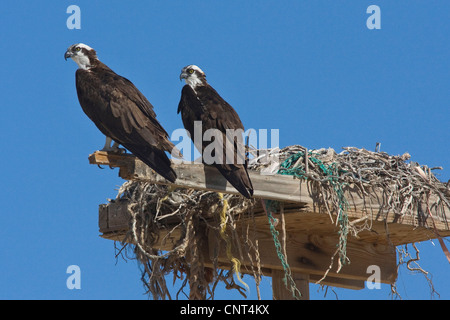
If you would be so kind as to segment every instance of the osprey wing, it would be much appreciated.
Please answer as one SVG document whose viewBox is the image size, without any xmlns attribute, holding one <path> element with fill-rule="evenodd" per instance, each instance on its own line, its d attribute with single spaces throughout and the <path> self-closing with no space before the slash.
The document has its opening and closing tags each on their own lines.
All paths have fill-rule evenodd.
<svg viewBox="0 0 450 320">
<path fill-rule="evenodd" d="M 175 172 L 170 166 L 170 161 L 164 151 L 172 152 L 174 145 L 168 138 L 168 134 L 157 120 L 151 104 L 135 86 L 129 80 L 116 74 L 107 67 L 90 71 L 78 69 L 76 73 L 77 91 L 80 104 L 87 115 L 94 122 L 101 132 L 123 146 L 164 177 L 173 182 L 176 178 Z"/>
<path fill-rule="evenodd" d="M 243 125 L 236 111 L 209 85 L 201 86 L 196 87 L 195 91 L 188 84 L 182 88 L 182 94 L 177 113 L 181 112 L 183 123 L 187 131 L 191 134 L 192 140 L 194 136 L 194 121 L 202 121 L 202 135 L 209 129 L 218 129 L 222 134 L 223 139 L 222 152 L 223 157 L 221 162 L 213 164 L 229 182 L 243 195 L 249 199 L 253 193 L 253 187 L 247 171 L 247 160 L 243 154 L 239 156 L 237 152 L 244 151 L 243 142 L 239 133 L 235 136 L 230 137 L 227 133 L 227 129 L 233 130 L 244 129 Z M 207 141 L 202 141 L 202 145 L 196 146 L 198 150 L 203 152 L 207 146 L 211 142 Z M 227 161 L 227 157 L 231 152 L 233 162 Z M 231 150 L 226 149 L 231 146 Z M 232 143 L 226 143 L 227 140 Z"/>
</svg>

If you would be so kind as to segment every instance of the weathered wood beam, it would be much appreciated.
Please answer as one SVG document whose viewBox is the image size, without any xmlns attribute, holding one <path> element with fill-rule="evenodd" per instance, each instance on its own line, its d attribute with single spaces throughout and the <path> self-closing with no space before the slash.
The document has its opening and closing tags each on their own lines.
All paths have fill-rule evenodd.
<svg viewBox="0 0 450 320">
<path fill-rule="evenodd" d="M 105 165 L 120 168 L 119 176 L 127 180 L 138 180 L 151 182 L 157 184 L 164 184 L 176 187 L 188 188 L 234 194 L 239 194 L 237 190 L 229 184 L 225 178 L 213 167 L 195 163 L 179 163 L 172 165 L 178 177 L 175 183 L 171 183 L 159 175 L 137 158 L 129 154 L 119 154 L 97 151 L 89 156 L 90 164 Z M 254 197 L 269 200 L 275 200 L 283 202 L 295 202 L 305 207 L 310 212 L 321 213 L 325 212 L 319 190 L 311 190 L 312 185 L 289 176 L 279 175 L 262 175 L 258 172 L 248 171 L 254 187 Z M 410 241 L 406 243 L 437 238 L 432 221 L 428 219 L 420 221 L 410 215 L 405 215 L 401 217 L 386 213 L 383 194 L 375 190 L 369 195 L 363 196 L 358 188 L 347 185 L 344 189 L 345 195 L 349 203 L 349 209 L 347 213 L 350 218 L 361 218 L 368 215 L 372 221 L 378 220 L 388 223 L 394 222 L 399 226 L 410 226 L 403 229 L 409 233 L 410 227 L 422 229 L 418 233 L 418 240 Z M 435 225 L 441 236 L 446 236 L 450 235 L 449 227 L 446 222 L 435 217 Z M 446 209 L 445 215 L 450 219 L 450 213 Z M 382 220 L 387 216 L 386 221 Z M 429 199 L 432 204 L 433 199 Z"/>
<path fill-rule="evenodd" d="M 285 217 L 286 223 L 286 238 L 287 246 L 286 251 L 291 272 L 311 275 L 310 280 L 315 282 L 321 279 L 330 266 L 331 258 L 335 253 L 338 240 L 337 231 L 331 223 L 320 223 L 308 230 L 301 230 L 296 221 L 297 213 L 286 213 Z M 397 267 L 394 247 L 386 244 L 373 243 L 349 237 L 347 244 L 347 255 L 352 263 L 343 266 L 341 270 L 337 273 L 338 257 L 334 259 L 334 264 L 323 283 L 335 286 L 356 289 L 364 288 L 364 281 L 368 278 L 367 267 L 371 265 L 379 265 L 381 272 L 380 281 L 384 283 L 393 283 L 396 278 Z M 260 215 L 250 219 L 242 219 L 237 222 L 236 229 L 240 242 L 244 243 L 246 236 L 243 232 L 249 227 L 250 231 L 258 241 L 260 265 L 263 270 L 284 270 L 278 257 L 271 232 L 270 232 L 266 215 Z M 100 226 L 104 238 L 122 241 L 128 229 L 128 224 L 123 217 L 128 217 L 127 201 L 122 201 L 100 206 L 100 216 L 105 218 Z M 210 230 L 208 237 L 208 252 L 203 255 L 211 257 L 211 261 L 205 261 L 207 266 L 213 266 L 213 261 L 216 256 L 220 266 L 230 266 L 230 262 L 225 250 L 225 243 Z M 159 238 L 160 242 L 154 245 L 155 249 L 167 251 L 172 250 L 181 239 L 182 235 L 181 230 L 176 229 L 172 231 L 170 227 L 161 231 Z M 240 256 L 238 248 L 234 247 L 232 253 L 242 261 L 242 272 L 250 272 L 244 270 L 251 270 L 252 262 L 247 255 Z M 132 239 L 127 240 L 132 243 Z"/>
<path fill-rule="evenodd" d="M 156 173 L 149 167 L 133 156 L 113 154 L 101 151 L 98 151 L 88 157 L 91 164 L 103 165 L 107 165 L 120 168 L 119 176 L 126 180 L 142 180 L 149 181 L 156 184 L 168 184 L 175 187 L 180 187 L 234 194 L 240 194 L 219 172 L 216 168 L 196 163 L 176 163 L 173 167 L 178 177 L 175 183 L 171 183 Z M 259 198 L 282 201 L 311 202 L 310 196 L 306 190 L 301 188 L 301 184 L 299 180 L 295 180 L 292 176 L 272 175 L 262 175 L 257 172 L 250 171 L 249 174 L 255 189 L 254 197 Z"/>
<path fill-rule="evenodd" d="M 339 256 L 335 256 L 333 265 L 330 269 L 331 259 L 336 252 L 338 241 L 338 228 L 333 229 L 331 224 L 319 226 L 314 229 L 299 231 L 299 225 L 295 224 L 294 220 L 296 213 L 285 214 L 286 232 L 286 251 L 287 261 L 292 272 L 300 274 L 314 275 L 320 278 L 328 271 L 329 277 L 353 280 L 364 281 L 368 278 L 367 268 L 372 265 L 379 265 L 381 273 L 380 278 L 381 283 L 394 283 L 397 276 L 396 254 L 394 245 L 368 242 L 349 236 L 347 239 L 346 252 L 350 262 L 338 270 L 338 264 Z M 261 267 L 272 270 L 283 270 L 266 217 L 262 215 L 251 219 L 237 222 L 236 229 L 241 243 L 246 242 L 246 234 L 241 230 L 248 230 L 250 234 L 254 233 L 258 243 Z M 225 251 L 225 244 L 214 236 L 214 232 L 210 231 L 209 240 L 210 257 L 217 256 L 220 263 L 229 261 Z M 241 258 L 241 263 L 245 266 L 250 266 L 251 262 L 248 256 L 244 254 Z M 239 258 L 239 250 L 235 247 L 232 254 Z M 281 232 L 279 225 L 276 229 Z"/>
</svg>

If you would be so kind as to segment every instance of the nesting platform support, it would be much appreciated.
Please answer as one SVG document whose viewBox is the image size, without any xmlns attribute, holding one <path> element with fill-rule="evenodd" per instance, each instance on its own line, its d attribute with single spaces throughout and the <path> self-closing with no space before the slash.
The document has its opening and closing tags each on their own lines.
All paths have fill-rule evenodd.
<svg viewBox="0 0 450 320">
<path fill-rule="evenodd" d="M 397 277 L 397 267 L 395 246 L 410 243 L 432 239 L 437 237 L 431 221 L 419 221 L 405 217 L 401 219 L 393 215 L 384 214 L 382 219 L 380 213 L 383 209 L 382 194 L 371 194 L 369 199 L 350 187 L 344 190 L 350 206 L 347 213 L 351 223 L 357 223 L 369 217 L 371 224 L 370 229 L 360 232 L 357 238 L 349 235 L 347 241 L 347 256 L 352 263 L 344 265 L 339 271 L 337 262 L 330 268 L 331 258 L 336 251 L 339 227 L 332 223 L 329 215 L 323 208 L 320 197 L 310 184 L 289 176 L 275 175 L 262 175 L 258 172 L 249 172 L 253 183 L 255 198 L 281 201 L 284 205 L 284 216 L 286 231 L 286 254 L 293 278 L 304 299 L 309 297 L 308 283 L 321 280 L 322 284 L 353 289 L 362 289 L 371 273 L 369 266 L 378 266 L 380 271 L 379 282 L 393 284 Z M 98 151 L 89 156 L 90 163 L 120 168 L 119 176 L 127 180 L 138 180 L 179 187 L 235 194 L 239 194 L 221 175 L 215 168 L 194 163 L 178 163 L 172 165 L 179 178 L 173 184 L 164 179 L 135 157 L 127 154 L 121 155 Z M 260 264 L 263 275 L 272 277 L 273 295 L 275 299 L 291 299 L 292 295 L 283 284 L 284 271 L 276 252 L 267 217 L 262 207 L 255 209 L 252 219 L 243 217 L 237 221 L 236 231 L 242 232 L 251 224 L 259 243 L 260 253 Z M 107 239 L 122 241 L 128 230 L 128 214 L 126 201 L 99 205 L 99 224 L 101 236 Z M 211 234 L 208 240 L 208 245 L 203 248 L 205 256 L 218 257 L 219 267 L 230 268 L 229 260 L 225 252 L 215 252 L 219 240 Z M 170 251 L 180 239 L 182 233 L 172 232 L 166 235 L 162 229 L 157 249 Z M 435 221 L 435 225 L 441 236 L 450 236 L 450 231 L 443 222 Z M 252 262 L 244 257 L 241 266 L 241 273 L 250 273 Z M 211 261 L 205 261 L 206 266 L 213 266 Z M 279 214 L 274 214 L 275 218 L 280 218 Z M 326 271 L 328 276 L 323 278 Z M 243 233 L 240 237 L 244 239 Z"/>
</svg>

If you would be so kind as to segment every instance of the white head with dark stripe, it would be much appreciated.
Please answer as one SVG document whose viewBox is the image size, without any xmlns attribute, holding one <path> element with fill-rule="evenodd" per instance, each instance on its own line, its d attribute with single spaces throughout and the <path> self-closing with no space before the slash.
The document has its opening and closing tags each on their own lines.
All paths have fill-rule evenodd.
<svg viewBox="0 0 450 320">
<path fill-rule="evenodd" d="M 95 50 L 87 45 L 82 43 L 78 43 L 71 46 L 67 49 L 64 56 L 66 61 L 69 57 L 76 62 L 80 69 L 88 70 L 94 66 L 98 60 Z"/>
<path fill-rule="evenodd" d="M 185 79 L 186 83 L 187 84 L 194 89 L 198 86 L 202 86 L 207 84 L 206 80 L 206 76 L 205 74 L 198 66 L 194 65 L 189 65 L 185 67 L 184 67 L 180 75 L 180 80 Z"/>
</svg>

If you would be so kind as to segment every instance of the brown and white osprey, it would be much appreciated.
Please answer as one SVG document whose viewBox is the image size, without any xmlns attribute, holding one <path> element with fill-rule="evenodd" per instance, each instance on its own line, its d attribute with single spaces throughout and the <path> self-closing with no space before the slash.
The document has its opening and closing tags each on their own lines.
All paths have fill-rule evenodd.
<svg viewBox="0 0 450 320">
<path fill-rule="evenodd" d="M 84 112 L 94 123 L 97 127 L 106 137 L 106 142 L 103 151 L 118 151 L 119 144 L 127 149 L 163 177 L 172 182 L 176 181 L 176 174 L 171 167 L 171 163 L 165 151 L 179 155 L 173 144 L 168 138 L 168 134 L 157 120 L 152 104 L 146 98 L 129 80 L 117 74 L 99 60 L 95 50 L 85 44 L 79 43 L 69 47 L 64 55 L 65 59 L 72 58 L 77 64 L 79 68 L 76 72 L 76 86 L 79 102 Z"/>
<path fill-rule="evenodd" d="M 183 68 L 179 79 L 185 79 L 186 83 L 182 90 L 181 98 L 178 108 L 178 113 L 181 113 L 183 123 L 185 128 L 189 133 L 193 141 L 195 146 L 202 154 L 203 163 L 214 165 L 225 178 L 245 197 L 251 198 L 253 194 L 253 187 L 247 171 L 247 161 L 245 154 L 242 134 L 244 127 L 236 111 L 207 83 L 205 74 L 198 66 L 190 65 Z M 207 131 L 213 129 L 217 133 L 212 135 L 215 143 L 219 143 L 221 149 L 215 148 L 214 152 L 221 155 L 214 154 L 215 161 L 212 163 L 205 162 L 205 152 L 211 143 L 204 138 Z M 196 127 L 196 123 L 201 125 L 201 131 L 202 139 L 196 140 Z"/>
</svg>

